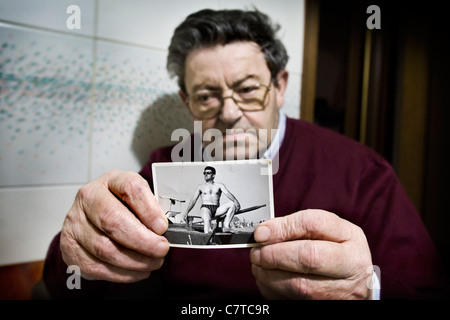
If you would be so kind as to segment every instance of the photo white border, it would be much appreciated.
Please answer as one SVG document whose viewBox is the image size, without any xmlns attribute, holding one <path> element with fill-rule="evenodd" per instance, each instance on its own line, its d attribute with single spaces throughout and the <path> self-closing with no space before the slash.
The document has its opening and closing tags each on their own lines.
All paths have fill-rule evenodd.
<svg viewBox="0 0 450 320">
<path fill-rule="evenodd" d="M 269 197 L 268 202 L 270 216 L 269 220 L 274 218 L 273 182 L 272 175 L 272 161 L 269 159 L 252 159 L 250 160 L 213 161 L 197 162 L 159 162 L 152 164 L 152 171 L 154 194 L 159 204 L 160 198 L 158 187 L 158 180 L 155 167 L 172 166 L 195 166 L 203 168 L 207 166 L 227 165 L 228 166 L 248 164 L 267 164 L 266 171 L 259 173 L 263 176 L 266 176 L 268 180 Z M 169 242 L 170 247 L 194 249 L 216 249 L 239 248 L 243 248 L 254 247 L 258 245 L 257 243 L 227 244 L 219 245 L 201 245 L 179 244 L 174 244 Z"/>
</svg>

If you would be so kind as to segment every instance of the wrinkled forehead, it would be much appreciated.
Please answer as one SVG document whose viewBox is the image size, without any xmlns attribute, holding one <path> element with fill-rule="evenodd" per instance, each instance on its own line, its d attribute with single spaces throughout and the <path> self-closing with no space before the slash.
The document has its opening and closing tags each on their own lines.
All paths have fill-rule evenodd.
<svg viewBox="0 0 450 320">
<path fill-rule="evenodd" d="M 252 77 L 259 82 L 270 78 L 270 71 L 267 65 L 264 55 L 261 51 L 260 47 L 254 42 L 235 42 L 224 45 L 217 45 L 212 47 L 197 49 L 191 52 L 186 58 L 185 73 L 185 80 L 186 90 L 190 93 L 202 86 L 209 86 L 221 88 L 230 87 L 245 78 Z"/>
</svg>

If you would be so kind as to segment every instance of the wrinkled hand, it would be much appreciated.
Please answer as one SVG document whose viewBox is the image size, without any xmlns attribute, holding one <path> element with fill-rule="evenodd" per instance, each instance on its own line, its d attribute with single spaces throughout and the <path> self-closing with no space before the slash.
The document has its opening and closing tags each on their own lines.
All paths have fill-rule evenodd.
<svg viewBox="0 0 450 320">
<path fill-rule="evenodd" d="M 372 266 L 371 254 L 363 231 L 357 226 L 329 212 L 321 210 L 305 210 L 283 217 L 272 219 L 261 224 L 256 229 L 254 234 L 255 240 L 261 245 L 252 249 L 250 256 L 252 264 L 252 272 L 262 295 L 270 299 L 368 299 L 370 294 L 368 284 L 373 274 L 369 271 Z"/>
<path fill-rule="evenodd" d="M 66 216 L 61 232 L 61 239 L 60 246 L 63 259 L 67 265 L 79 265 L 83 278 L 105 280 L 116 282 L 133 282 L 147 278 L 152 271 L 160 268 L 169 249 L 168 241 L 161 235 L 166 231 L 168 224 L 167 220 L 159 204 L 149 188 L 148 184 L 139 174 L 131 172 L 111 171 L 83 187 L 78 192 L 73 205 Z"/>
</svg>

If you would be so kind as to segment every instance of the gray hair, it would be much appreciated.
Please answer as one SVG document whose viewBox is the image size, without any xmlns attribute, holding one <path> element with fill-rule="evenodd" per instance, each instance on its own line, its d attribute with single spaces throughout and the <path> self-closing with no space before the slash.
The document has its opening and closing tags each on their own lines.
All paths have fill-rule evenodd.
<svg viewBox="0 0 450 320">
<path fill-rule="evenodd" d="M 209 9 L 205 9 L 190 15 L 176 28 L 169 47 L 169 51 L 167 61 L 167 69 L 171 77 L 177 77 L 180 89 L 186 93 L 185 81 L 185 60 L 189 53 L 197 49 L 211 47 L 218 45 L 223 45 L 240 41 L 249 41 L 257 43 L 265 57 L 267 65 L 271 73 L 272 80 L 277 87 L 277 74 L 285 68 L 289 57 L 284 46 L 280 40 L 276 38 L 276 34 L 281 27 L 277 24 L 273 24 L 267 15 L 256 10 L 252 11 L 232 10 L 221 10 L 217 11 Z"/>
</svg>

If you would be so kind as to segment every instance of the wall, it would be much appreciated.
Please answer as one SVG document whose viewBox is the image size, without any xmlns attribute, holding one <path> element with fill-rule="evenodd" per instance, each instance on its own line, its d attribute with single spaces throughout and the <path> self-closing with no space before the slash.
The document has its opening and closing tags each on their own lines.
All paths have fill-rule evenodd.
<svg viewBox="0 0 450 320">
<path fill-rule="evenodd" d="M 304 0 L 207 1 L 203 0 L 189 1 L 97 0 L 0 0 L 0 266 L 43 259 L 51 239 L 60 229 L 65 215 L 79 187 L 110 169 L 139 170 L 148 157 L 150 149 L 171 143 L 170 134 L 177 127 L 193 128 L 186 111 L 180 104 L 175 81 L 168 78 L 165 68 L 167 49 L 173 29 L 191 12 L 205 8 L 252 8 L 253 4 L 283 26 L 280 33 L 290 55 L 290 80 L 284 112 L 293 117 L 299 117 L 301 66 L 303 47 Z M 81 29 L 69 30 L 66 25 L 68 5 L 77 4 L 81 10 Z"/>
</svg>

